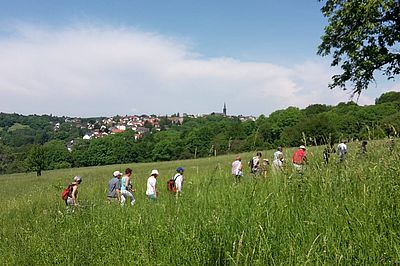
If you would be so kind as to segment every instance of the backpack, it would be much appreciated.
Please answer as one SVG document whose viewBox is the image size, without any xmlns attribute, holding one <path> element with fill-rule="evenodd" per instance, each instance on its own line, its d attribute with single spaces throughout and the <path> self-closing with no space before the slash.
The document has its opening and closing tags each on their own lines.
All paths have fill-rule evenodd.
<svg viewBox="0 0 400 266">
<path fill-rule="evenodd" d="M 253 169 L 254 167 L 254 162 L 253 158 L 251 158 L 248 165 L 249 165 L 250 169 Z"/>
<path fill-rule="evenodd" d="M 176 192 L 176 188 L 175 181 L 178 176 L 177 174 L 175 179 L 174 177 L 167 181 L 167 190 L 169 191 Z"/>
<path fill-rule="evenodd" d="M 71 183 L 70 185 L 67 185 L 69 186 L 65 188 L 62 193 L 62 200 L 67 200 L 70 194 L 72 185 Z"/>
<path fill-rule="evenodd" d="M 170 191 L 174 191 L 175 187 L 175 180 L 171 179 L 167 181 L 167 190 Z"/>
</svg>

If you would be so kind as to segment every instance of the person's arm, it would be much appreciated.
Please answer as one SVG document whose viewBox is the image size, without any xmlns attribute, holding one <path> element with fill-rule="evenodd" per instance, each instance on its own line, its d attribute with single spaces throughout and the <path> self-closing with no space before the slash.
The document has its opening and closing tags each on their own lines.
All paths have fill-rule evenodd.
<svg viewBox="0 0 400 266">
<path fill-rule="evenodd" d="M 120 201 L 120 192 L 121 194 L 120 189 L 116 189 L 116 196 L 118 201 Z"/>
<path fill-rule="evenodd" d="M 156 183 L 158 181 L 154 180 L 153 188 L 154 190 L 154 194 L 157 198 L 157 194 Z"/>
<path fill-rule="evenodd" d="M 129 188 L 129 183 L 130 177 L 127 177 L 125 181 L 125 187 L 128 188 Z"/>
<path fill-rule="evenodd" d="M 78 204 L 76 194 L 77 189 L 78 185 L 74 185 L 72 189 L 72 191 L 71 196 L 73 200 L 73 203 L 76 207 Z"/>
</svg>

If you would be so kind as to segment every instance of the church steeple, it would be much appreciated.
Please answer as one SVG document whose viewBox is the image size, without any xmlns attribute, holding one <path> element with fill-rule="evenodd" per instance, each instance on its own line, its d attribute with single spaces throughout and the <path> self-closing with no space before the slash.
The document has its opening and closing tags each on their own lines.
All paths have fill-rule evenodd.
<svg viewBox="0 0 400 266">
<path fill-rule="evenodd" d="M 224 101 L 223 113 L 225 117 L 227 115 L 227 111 L 226 113 L 227 110 L 226 107 L 226 103 Z"/>
</svg>

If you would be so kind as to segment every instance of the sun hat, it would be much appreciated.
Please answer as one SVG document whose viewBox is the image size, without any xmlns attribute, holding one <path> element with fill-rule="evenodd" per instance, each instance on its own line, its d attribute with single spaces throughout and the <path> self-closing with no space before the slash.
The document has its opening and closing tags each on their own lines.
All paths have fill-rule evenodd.
<svg viewBox="0 0 400 266">
<path fill-rule="evenodd" d="M 75 182 L 82 182 L 82 178 L 79 176 L 75 176 L 74 179 Z"/>
<path fill-rule="evenodd" d="M 151 171 L 151 175 L 159 175 L 159 174 L 158 170 L 155 169 Z"/>
<path fill-rule="evenodd" d="M 123 174 L 119 171 L 114 171 L 113 174 L 114 177 L 120 176 Z"/>
<path fill-rule="evenodd" d="M 305 150 L 306 150 L 306 147 L 303 145 L 302 145 L 298 148 Z"/>
</svg>

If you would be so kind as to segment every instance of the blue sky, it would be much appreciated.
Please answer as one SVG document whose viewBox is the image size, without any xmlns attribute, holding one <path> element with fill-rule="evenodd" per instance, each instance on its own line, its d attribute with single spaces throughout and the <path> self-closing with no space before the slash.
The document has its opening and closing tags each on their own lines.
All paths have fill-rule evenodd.
<svg viewBox="0 0 400 266">
<path fill-rule="evenodd" d="M 206 113 L 219 110 L 226 101 L 230 114 L 268 114 L 275 110 L 291 106 L 304 107 L 313 103 L 335 104 L 349 99 L 349 95 L 338 90 L 330 91 L 326 86 L 335 70 L 329 67 L 330 58 L 320 58 L 316 52 L 326 20 L 320 12 L 321 3 L 317 1 L 102 1 L 71 1 L 15 0 L 0 2 L 0 62 L 0 91 L 3 96 L 0 100 L 0 111 L 23 113 L 51 113 L 59 115 L 93 116 L 138 113 L 170 114 L 175 112 Z M 398 88 L 398 83 L 381 81 L 361 96 L 360 104 L 369 104 L 384 91 Z"/>
</svg>

